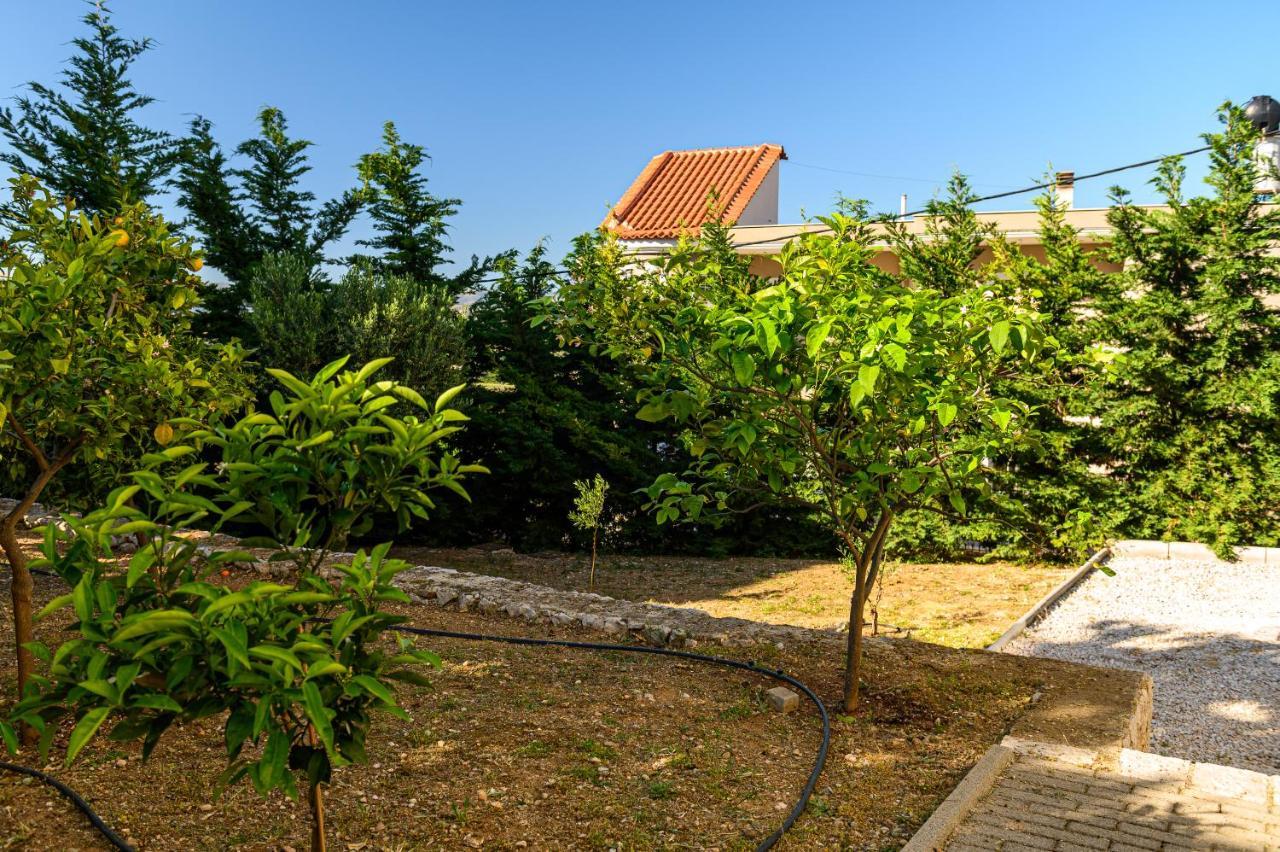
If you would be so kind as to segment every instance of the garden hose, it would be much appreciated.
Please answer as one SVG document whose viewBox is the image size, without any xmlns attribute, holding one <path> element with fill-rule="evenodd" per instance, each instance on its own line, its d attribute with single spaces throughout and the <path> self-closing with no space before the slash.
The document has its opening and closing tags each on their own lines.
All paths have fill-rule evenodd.
<svg viewBox="0 0 1280 852">
<path fill-rule="evenodd" d="M 771 849 L 794 824 L 804 811 L 825 765 L 831 738 L 830 718 L 824 703 L 806 684 L 781 670 L 771 670 L 750 662 L 674 649 L 651 646 L 481 634 L 415 627 L 407 625 L 396 625 L 391 628 L 402 633 L 464 640 L 501 642 L 517 645 L 639 653 L 683 659 L 747 671 L 779 681 L 797 689 L 811 701 L 819 713 L 822 725 L 822 737 L 815 761 L 800 795 L 781 824 L 756 846 L 757 852 Z M 16 764 L 0 762 L 0 769 L 27 775 L 52 786 L 84 813 L 91 823 L 120 852 L 134 852 L 133 848 L 114 832 L 81 796 L 65 784 L 40 770 Z"/>
<path fill-rule="evenodd" d="M 116 833 L 92 808 L 82 797 L 71 788 L 57 779 L 37 769 L 7 762 L 0 762 L 0 769 L 32 777 L 52 787 L 69 800 L 86 816 L 95 829 L 101 833 L 113 847 L 121 852 L 135 852 L 134 848 Z"/>
<path fill-rule="evenodd" d="M 564 640 L 479 634 L 397 625 L 392 630 L 419 635 L 468 640 L 495 641 L 518 645 L 562 647 L 591 650 L 631 652 L 679 658 L 753 672 L 785 683 L 799 690 L 814 704 L 820 714 L 822 725 L 822 738 L 814 764 L 799 797 L 780 826 L 757 845 L 757 852 L 771 849 L 793 825 L 805 809 L 825 765 L 830 744 L 831 732 L 829 715 L 821 699 L 804 683 L 780 670 L 771 670 L 749 662 L 679 650 L 641 645 L 630 645 Z"/>
</svg>

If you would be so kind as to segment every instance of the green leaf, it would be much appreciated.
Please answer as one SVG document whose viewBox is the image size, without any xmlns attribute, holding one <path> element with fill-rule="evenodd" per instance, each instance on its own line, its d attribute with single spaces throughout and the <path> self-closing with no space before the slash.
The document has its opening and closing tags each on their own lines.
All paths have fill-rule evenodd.
<svg viewBox="0 0 1280 852">
<path fill-rule="evenodd" d="M 952 492 L 948 494 L 948 500 L 957 513 L 962 515 L 966 514 L 967 507 L 963 497 L 958 493 Z"/>
<path fill-rule="evenodd" d="M 949 402 L 941 402 L 937 404 L 936 411 L 940 425 L 945 428 L 954 420 L 958 412 L 957 406 Z"/>
<path fill-rule="evenodd" d="M 350 679 L 352 683 L 358 685 L 366 692 L 374 696 L 387 705 L 396 705 L 395 693 L 384 684 L 369 675 L 358 675 Z"/>
<path fill-rule="evenodd" d="M 902 372 L 905 368 L 907 357 L 907 352 L 903 347 L 896 343 L 890 342 L 883 347 L 881 351 L 882 358 L 895 372 Z"/>
<path fill-rule="evenodd" d="M 76 757 L 95 734 L 103 722 L 111 711 L 111 707 L 99 707 L 91 710 L 84 715 L 73 729 L 68 741 L 65 765 L 69 767 Z"/>
<path fill-rule="evenodd" d="M 319 688 L 314 681 L 307 681 L 302 684 L 303 707 L 307 717 L 316 731 L 327 752 L 332 756 L 334 752 L 333 733 L 327 709 L 324 704 Z"/>
<path fill-rule="evenodd" d="M 874 394 L 876 383 L 880 374 L 881 369 L 878 364 L 863 364 L 859 366 L 858 383 L 863 389 L 865 394 L 869 396 Z"/>
<path fill-rule="evenodd" d="M 998 354 L 1002 353 L 1006 346 L 1010 331 L 1010 323 L 1006 320 L 1002 320 L 993 324 L 989 331 L 989 340 L 993 351 Z"/>
<path fill-rule="evenodd" d="M 755 362 L 751 355 L 745 352 L 738 351 L 733 353 L 731 360 L 733 370 L 735 378 L 740 385 L 749 385 L 755 374 Z"/>
<path fill-rule="evenodd" d="M 806 334 L 806 352 L 809 358 L 813 359 L 817 354 L 826 340 L 829 336 L 833 324 L 833 320 L 828 320 L 812 325 Z"/>
</svg>

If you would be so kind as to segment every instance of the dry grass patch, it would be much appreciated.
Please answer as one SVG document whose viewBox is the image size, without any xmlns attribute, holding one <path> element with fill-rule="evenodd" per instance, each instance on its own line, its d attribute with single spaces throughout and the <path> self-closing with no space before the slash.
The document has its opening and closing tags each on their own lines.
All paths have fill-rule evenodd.
<svg viewBox="0 0 1280 852">
<path fill-rule="evenodd" d="M 421 638 L 445 660 L 430 689 L 407 688 L 401 693 L 412 722 L 381 717 L 370 736 L 370 764 L 341 769 L 328 793 L 331 848 L 345 850 L 482 849 L 749 849 L 776 826 L 804 783 L 819 742 L 818 716 L 810 705 L 784 717 L 766 709 L 762 693 L 774 683 L 745 673 L 646 655 Z M 975 761 L 1024 713 L 1036 694 L 1076 690 L 1075 666 L 894 641 L 869 646 L 864 705 L 855 716 L 835 716 L 830 760 L 810 807 L 781 849 L 895 849 L 910 836 Z M 224 764 L 220 718 L 172 731 L 145 765 L 134 747 L 95 741 L 72 769 L 52 768 L 142 850 L 302 850 L 306 844 L 306 808 L 275 794 L 264 801 L 243 784 L 214 800 L 212 786 Z M 104 849 L 79 813 L 46 787 L 0 772 L 0 849 Z M 806 644 L 703 650 L 783 668 L 811 685 L 832 707 L 839 703 L 842 647 L 839 637 L 816 635 Z M 600 637 L 493 616 L 414 605 L 403 610 L 418 626 L 464 631 L 587 639 Z M 0 653 L 0 702 L 13 692 L 13 660 Z M 62 591 L 58 580 L 39 576 L 36 593 L 41 602 Z M 11 643 L 10 612 L 0 608 L 0 648 Z M 55 643 L 66 621 L 38 625 L 44 639 Z"/>
<path fill-rule="evenodd" d="M 697 607 L 712 615 L 827 629 L 847 624 L 851 583 L 836 562 L 807 559 L 725 558 L 602 556 L 596 572 L 596 591 L 621 599 Z M 988 564 L 964 563 L 928 564 L 888 563 L 879 608 L 880 624 L 897 636 L 897 627 L 912 638 L 953 647 L 985 647 L 1074 569 L 1052 565 L 1023 565 L 999 562 Z M 568 590 L 586 590 L 588 559 L 574 554 L 551 553 L 527 555 L 504 549 L 441 549 L 398 547 L 393 553 L 408 561 L 512 578 Z"/>
</svg>

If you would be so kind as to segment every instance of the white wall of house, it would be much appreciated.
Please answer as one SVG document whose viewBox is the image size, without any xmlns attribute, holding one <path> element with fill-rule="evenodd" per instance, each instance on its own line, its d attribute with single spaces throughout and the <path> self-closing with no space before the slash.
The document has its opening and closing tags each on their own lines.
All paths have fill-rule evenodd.
<svg viewBox="0 0 1280 852">
<path fill-rule="evenodd" d="M 738 219 L 736 224 L 743 226 L 778 224 L 779 196 L 779 164 L 775 163 Z"/>
</svg>

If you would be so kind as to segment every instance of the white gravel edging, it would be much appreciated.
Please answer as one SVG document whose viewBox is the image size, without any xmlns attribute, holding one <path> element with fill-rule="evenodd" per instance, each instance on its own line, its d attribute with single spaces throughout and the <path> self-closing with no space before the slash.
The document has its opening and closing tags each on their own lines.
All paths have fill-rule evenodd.
<svg viewBox="0 0 1280 852">
<path fill-rule="evenodd" d="M 1034 625 L 1004 646 L 1007 653 L 1048 657 L 1089 664 L 1146 671 L 1156 683 L 1150 750 L 1203 763 L 1221 764 L 1272 774 L 1280 772 L 1280 564 L 1255 561 L 1229 563 L 1217 560 L 1178 558 L 1175 551 L 1172 557 L 1117 556 L 1108 564 L 1115 577 L 1093 572 Z"/>
</svg>

